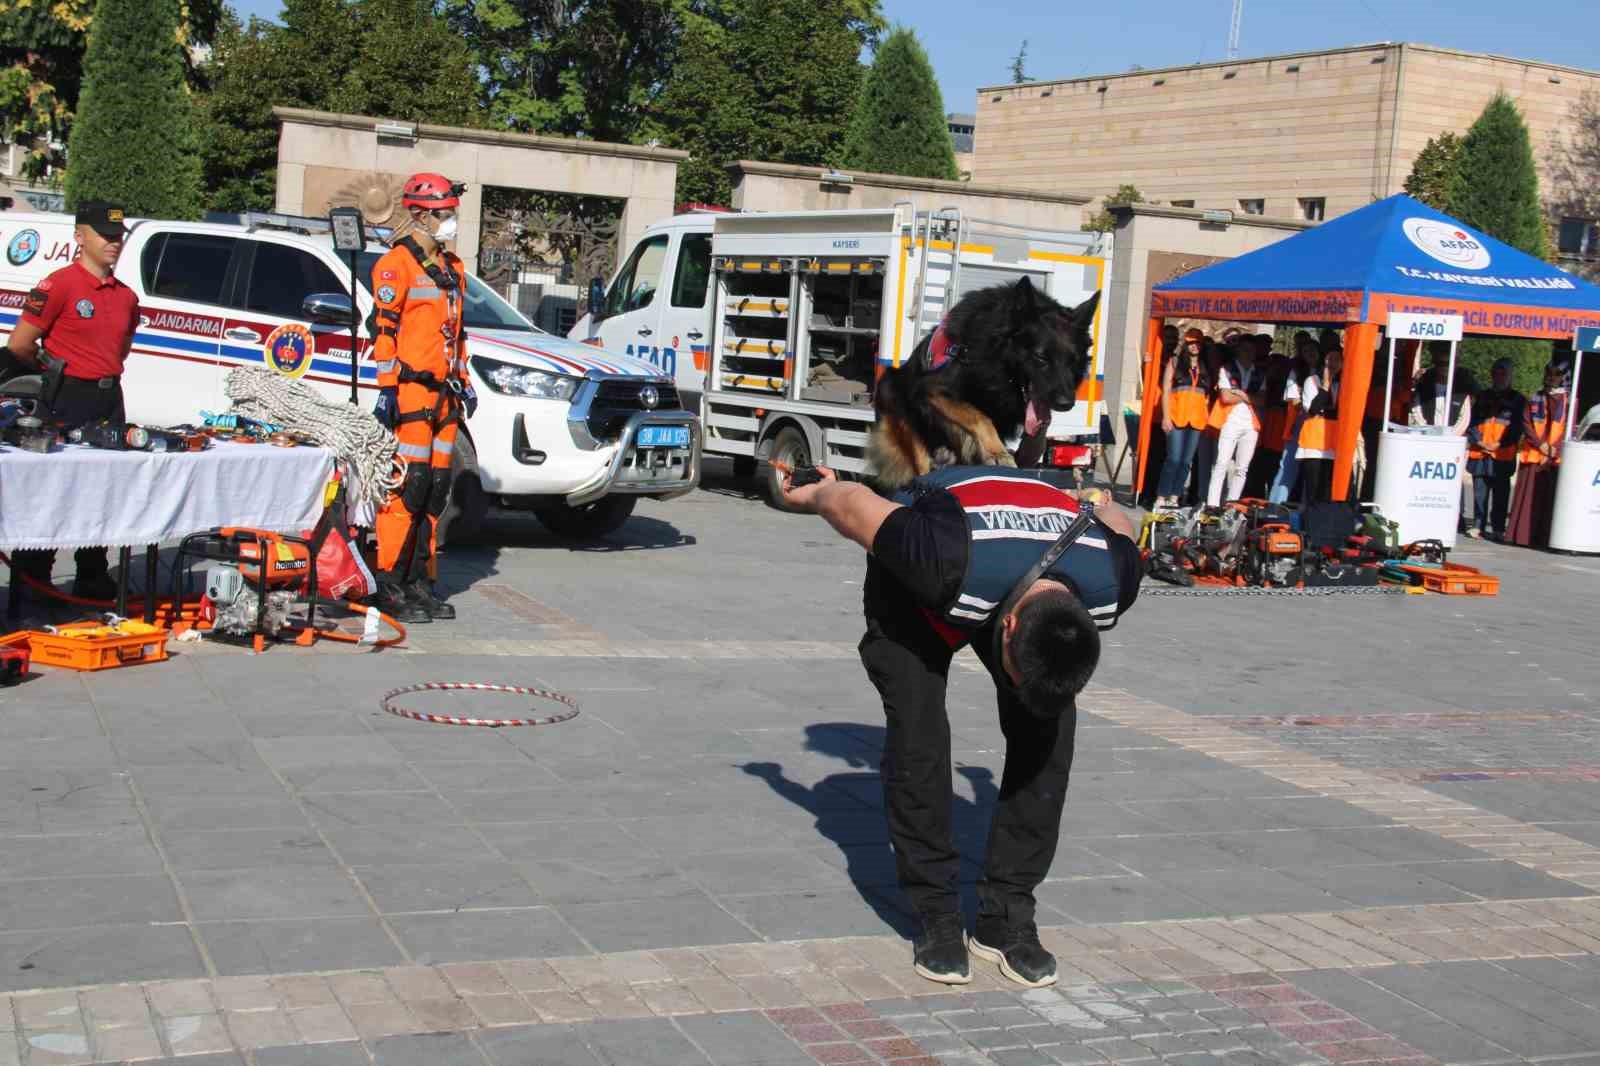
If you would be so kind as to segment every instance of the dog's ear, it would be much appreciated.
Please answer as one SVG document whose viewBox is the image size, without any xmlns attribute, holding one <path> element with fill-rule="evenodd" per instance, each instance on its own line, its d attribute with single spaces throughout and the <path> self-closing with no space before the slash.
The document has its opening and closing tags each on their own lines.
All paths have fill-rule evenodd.
<svg viewBox="0 0 1600 1066">
<path fill-rule="evenodd" d="M 1012 301 L 1017 313 L 1024 315 L 1036 314 L 1039 309 L 1038 293 L 1025 275 L 1012 288 Z"/>
<path fill-rule="evenodd" d="M 1071 321 L 1074 329 L 1087 332 L 1091 327 L 1102 292 L 1097 290 L 1094 294 L 1071 311 Z"/>
</svg>

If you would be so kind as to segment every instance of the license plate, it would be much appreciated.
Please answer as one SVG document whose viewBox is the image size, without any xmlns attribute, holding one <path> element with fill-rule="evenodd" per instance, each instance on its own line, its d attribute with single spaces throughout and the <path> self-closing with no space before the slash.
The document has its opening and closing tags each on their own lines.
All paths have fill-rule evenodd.
<svg viewBox="0 0 1600 1066">
<path fill-rule="evenodd" d="M 652 426 L 639 427 L 634 443 L 639 447 L 687 447 L 690 442 L 690 434 L 688 426 Z"/>
</svg>

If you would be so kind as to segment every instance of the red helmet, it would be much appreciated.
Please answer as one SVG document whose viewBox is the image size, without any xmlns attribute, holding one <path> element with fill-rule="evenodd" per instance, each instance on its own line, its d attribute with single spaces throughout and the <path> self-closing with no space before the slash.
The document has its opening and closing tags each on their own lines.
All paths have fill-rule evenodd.
<svg viewBox="0 0 1600 1066">
<path fill-rule="evenodd" d="M 465 184 L 452 182 L 440 174 L 429 172 L 413 174 L 405 183 L 402 194 L 401 206 L 427 210 L 445 208 L 459 208 L 461 195 L 466 189 Z"/>
</svg>

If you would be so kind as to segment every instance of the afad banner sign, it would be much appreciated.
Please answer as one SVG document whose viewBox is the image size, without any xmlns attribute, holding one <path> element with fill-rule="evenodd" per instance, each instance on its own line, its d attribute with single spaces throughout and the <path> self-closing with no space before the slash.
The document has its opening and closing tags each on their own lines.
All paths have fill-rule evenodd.
<svg viewBox="0 0 1600 1066">
<path fill-rule="evenodd" d="M 1409 296 L 1374 292 L 1371 297 L 1370 320 L 1382 324 L 1398 314 L 1426 316 L 1460 316 L 1466 334 L 1484 334 L 1557 340 L 1571 338 L 1577 329 L 1587 326 L 1600 327 L 1600 309 L 1575 311 L 1503 304 L 1485 304 L 1441 298 Z"/>
<path fill-rule="evenodd" d="M 1152 294 L 1152 316 L 1161 317 L 1213 319 L 1252 322 L 1357 322 L 1361 320 L 1362 292 L 1356 291 L 1207 292 L 1189 292 L 1167 293 L 1157 291 Z"/>
</svg>

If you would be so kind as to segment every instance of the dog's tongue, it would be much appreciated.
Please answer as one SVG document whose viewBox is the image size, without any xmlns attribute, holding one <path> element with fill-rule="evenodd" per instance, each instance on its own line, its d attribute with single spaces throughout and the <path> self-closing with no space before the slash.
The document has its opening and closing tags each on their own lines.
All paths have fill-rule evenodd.
<svg viewBox="0 0 1600 1066">
<path fill-rule="evenodd" d="M 1028 394 L 1025 415 L 1025 421 L 1024 430 L 1026 435 L 1033 436 L 1044 426 L 1049 422 L 1051 415 L 1050 409 L 1046 401 L 1036 396 L 1030 388 Z"/>
</svg>

